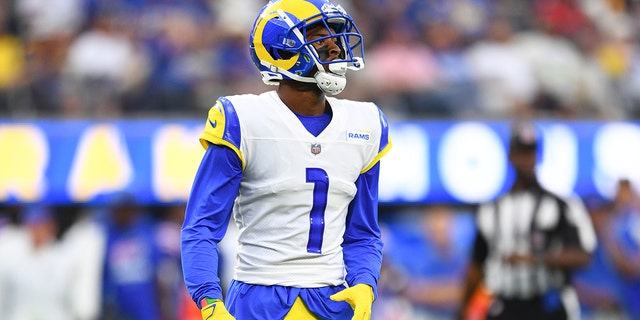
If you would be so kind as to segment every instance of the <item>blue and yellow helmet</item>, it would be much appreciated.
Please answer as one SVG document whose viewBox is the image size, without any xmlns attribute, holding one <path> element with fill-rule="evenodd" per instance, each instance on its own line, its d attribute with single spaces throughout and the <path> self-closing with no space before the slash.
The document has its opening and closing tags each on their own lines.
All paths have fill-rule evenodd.
<svg viewBox="0 0 640 320">
<path fill-rule="evenodd" d="M 278 84 L 281 79 L 289 79 L 303 82 L 316 83 L 324 91 L 331 94 L 336 94 L 342 91 L 346 83 L 346 69 L 359 70 L 364 67 L 364 50 L 362 36 L 351 18 L 342 7 L 336 5 L 326 0 L 273 0 L 263 7 L 254 23 L 249 41 L 251 57 L 261 73 L 263 81 L 267 84 Z M 329 61 L 323 61 L 311 43 L 326 39 L 333 38 L 342 51 L 339 58 Z M 320 23 L 324 24 L 331 35 L 306 41 L 307 29 Z"/>
</svg>

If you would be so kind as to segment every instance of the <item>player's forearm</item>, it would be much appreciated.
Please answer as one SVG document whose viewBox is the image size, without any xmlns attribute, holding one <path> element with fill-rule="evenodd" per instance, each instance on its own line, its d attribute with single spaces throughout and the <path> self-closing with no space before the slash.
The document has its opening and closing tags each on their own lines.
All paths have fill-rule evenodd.
<svg viewBox="0 0 640 320">
<path fill-rule="evenodd" d="M 222 292 L 220 284 L 220 280 L 217 272 L 219 260 L 217 244 L 213 241 L 193 236 L 194 230 L 188 229 L 183 229 L 182 236 L 182 265 L 185 284 L 190 295 L 193 301 L 197 303 L 204 298 L 222 298 Z"/>
<path fill-rule="evenodd" d="M 377 283 L 380 276 L 380 271 L 382 263 L 382 253 L 383 243 L 381 237 L 381 232 L 378 223 L 378 192 L 379 164 L 377 164 L 368 171 L 360 176 L 356 182 L 356 187 L 358 191 L 350 203 L 343 243 L 343 255 L 347 272 L 347 283 L 354 285 L 358 283 L 368 284 L 373 288 L 374 296 L 377 297 Z"/>
<path fill-rule="evenodd" d="M 205 298 L 222 298 L 218 273 L 218 243 L 223 239 L 229 223 L 234 200 L 237 195 L 242 174 L 239 162 L 236 155 L 228 148 L 215 145 L 211 145 L 206 152 L 194 179 L 193 186 L 187 204 L 184 221 L 181 232 L 181 254 L 184 278 L 189 294 L 196 303 Z M 226 163 L 230 166 L 217 165 Z"/>
<path fill-rule="evenodd" d="M 181 234 L 181 254 L 183 274 L 186 286 L 191 297 L 196 303 L 205 298 L 222 298 L 220 284 L 220 280 L 217 273 L 219 260 L 218 244 L 223 237 L 228 225 L 228 220 L 222 219 L 226 224 L 222 224 L 223 222 L 215 223 L 209 220 L 199 219 L 193 218 L 201 214 L 191 212 L 188 205 L 185 221 L 182 227 Z"/>
<path fill-rule="evenodd" d="M 188 205 L 185 220 L 181 232 L 181 254 L 183 273 L 184 278 L 189 294 L 196 303 L 204 298 L 222 298 L 220 284 L 220 280 L 217 273 L 219 260 L 218 244 L 222 239 L 225 233 L 229 222 L 230 214 L 220 219 L 212 219 L 196 218 L 205 215 L 200 212 L 193 212 L 193 207 Z"/>
<path fill-rule="evenodd" d="M 374 296 L 377 297 L 377 284 L 380 277 L 380 272 L 382 261 L 382 241 L 378 239 L 372 239 L 368 241 L 363 241 L 356 243 L 352 243 L 343 247 L 343 252 L 347 275 L 346 280 L 348 284 L 352 286 L 359 283 L 368 284 L 373 288 Z"/>
</svg>

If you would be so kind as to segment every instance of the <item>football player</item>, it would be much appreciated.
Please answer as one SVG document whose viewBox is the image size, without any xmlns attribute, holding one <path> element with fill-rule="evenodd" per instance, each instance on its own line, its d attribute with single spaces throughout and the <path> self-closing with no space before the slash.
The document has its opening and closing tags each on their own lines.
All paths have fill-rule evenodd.
<svg viewBox="0 0 640 320">
<path fill-rule="evenodd" d="M 371 303 L 376 297 L 383 245 L 377 219 L 379 160 L 390 148 L 387 119 L 375 104 L 327 97 L 341 92 L 346 86 L 346 71 L 364 68 L 362 36 L 350 16 L 340 7 L 326 0 L 280 0 L 270 2 L 263 7 L 255 21 L 250 36 L 250 53 L 266 84 L 277 85 L 277 89 L 258 95 L 221 96 L 210 110 L 200 140 L 206 151 L 196 175 L 188 201 L 182 232 L 182 261 L 186 285 L 191 296 L 201 309 L 202 319 L 371 319 Z M 224 296 L 218 274 L 218 244 L 223 238 L 232 215 L 239 230 L 234 276 Z"/>
</svg>

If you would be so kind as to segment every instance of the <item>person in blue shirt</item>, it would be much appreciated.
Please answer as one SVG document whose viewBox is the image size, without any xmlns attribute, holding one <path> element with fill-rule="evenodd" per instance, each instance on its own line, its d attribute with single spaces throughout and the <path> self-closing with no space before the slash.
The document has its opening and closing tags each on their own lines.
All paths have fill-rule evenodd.
<svg viewBox="0 0 640 320">
<path fill-rule="evenodd" d="M 640 200 L 631 180 L 623 178 L 618 181 L 614 203 L 606 230 L 603 234 L 602 242 L 612 264 L 621 278 L 620 285 L 620 302 L 624 310 L 631 319 L 640 319 L 640 204 Z"/>
<path fill-rule="evenodd" d="M 608 237 L 612 206 L 611 202 L 598 196 L 586 196 L 585 203 L 590 213 L 593 222 L 597 237 L 600 242 L 595 249 L 591 261 L 588 266 L 577 271 L 572 279 L 577 291 L 582 311 L 582 316 L 585 320 L 592 319 L 624 319 L 624 313 L 621 302 L 622 298 L 620 294 L 622 279 L 616 269 L 606 249 L 602 244 L 602 240 Z"/>
<path fill-rule="evenodd" d="M 387 232 L 385 239 L 385 263 L 383 268 L 390 277 L 383 277 L 385 281 L 384 286 L 394 298 L 399 297 L 411 303 L 414 317 L 434 319 L 451 319 L 455 316 L 462 291 L 462 284 L 468 261 L 468 256 L 475 233 L 472 214 L 459 211 L 445 205 L 432 205 L 428 207 L 393 213 L 393 218 L 385 224 Z"/>
<path fill-rule="evenodd" d="M 154 222 L 137 204 L 132 196 L 127 194 L 119 194 L 114 201 L 107 209 L 104 219 L 106 242 L 103 281 L 103 313 L 106 319 L 156 320 L 161 318 L 161 314 L 157 271 L 159 259 L 159 253 L 156 241 L 156 226 Z"/>
</svg>

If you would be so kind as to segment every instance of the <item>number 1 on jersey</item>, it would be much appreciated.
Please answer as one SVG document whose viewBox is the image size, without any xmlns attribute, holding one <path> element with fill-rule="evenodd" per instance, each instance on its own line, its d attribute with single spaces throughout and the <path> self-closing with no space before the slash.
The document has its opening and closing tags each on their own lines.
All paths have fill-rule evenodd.
<svg viewBox="0 0 640 320">
<path fill-rule="evenodd" d="M 310 214 L 310 223 L 309 238 L 307 246 L 307 252 L 312 253 L 321 253 L 324 230 L 324 218 L 327 202 L 329 181 L 328 174 L 322 168 L 306 168 L 306 183 L 314 183 L 312 206 Z"/>
</svg>

